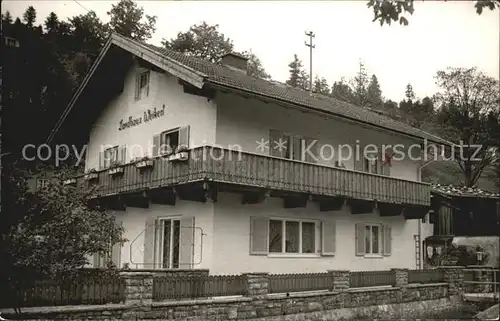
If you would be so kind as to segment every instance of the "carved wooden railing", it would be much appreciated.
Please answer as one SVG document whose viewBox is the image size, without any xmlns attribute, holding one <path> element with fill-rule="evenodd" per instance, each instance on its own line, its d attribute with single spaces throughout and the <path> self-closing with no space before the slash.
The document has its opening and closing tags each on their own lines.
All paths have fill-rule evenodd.
<svg viewBox="0 0 500 321">
<path fill-rule="evenodd" d="M 77 185 L 84 187 L 94 183 L 98 185 L 97 192 L 99 196 L 111 195 L 126 192 L 132 192 L 176 185 L 205 180 L 279 190 L 307 193 L 312 195 L 343 196 L 350 198 L 423 205 L 430 205 L 430 184 L 405 180 L 390 177 L 290 160 L 274 157 L 205 146 L 190 150 L 188 159 L 183 161 L 173 161 L 166 158 L 153 158 L 153 166 L 149 169 L 138 169 L 134 163 L 123 165 L 123 172 L 116 175 L 109 175 L 108 170 L 98 171 L 94 182 L 85 180 L 83 176 L 77 178 Z"/>
</svg>

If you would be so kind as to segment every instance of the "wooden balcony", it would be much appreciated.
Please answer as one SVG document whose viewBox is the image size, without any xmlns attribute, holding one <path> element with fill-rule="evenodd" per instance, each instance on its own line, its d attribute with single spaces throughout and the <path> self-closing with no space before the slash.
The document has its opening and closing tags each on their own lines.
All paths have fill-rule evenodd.
<svg viewBox="0 0 500 321">
<path fill-rule="evenodd" d="M 179 160 L 175 161 L 164 158 L 154 158 L 151 167 L 145 168 L 138 168 L 133 162 L 122 166 L 123 170 L 111 175 L 109 170 L 98 171 L 92 180 L 86 179 L 82 176 L 77 179 L 76 185 L 84 187 L 94 184 L 98 186 L 96 190 L 98 196 L 104 196 L 136 192 L 203 181 L 228 185 L 236 185 L 276 191 L 289 192 L 320 197 L 341 197 L 353 200 L 375 201 L 379 203 L 392 203 L 422 206 L 430 206 L 430 185 L 423 183 L 370 174 L 361 172 L 312 164 L 255 154 L 204 146 L 193 149 L 187 152 L 189 156 L 187 160 Z"/>
</svg>

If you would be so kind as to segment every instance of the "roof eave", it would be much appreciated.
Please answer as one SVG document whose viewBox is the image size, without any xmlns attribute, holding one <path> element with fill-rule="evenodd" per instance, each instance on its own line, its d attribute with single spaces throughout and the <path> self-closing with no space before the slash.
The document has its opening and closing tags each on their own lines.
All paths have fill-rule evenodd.
<svg viewBox="0 0 500 321">
<path fill-rule="evenodd" d="M 121 48 L 167 72 L 187 82 L 196 87 L 201 89 L 204 84 L 205 75 L 195 71 L 194 70 L 171 59 L 167 58 L 140 44 L 132 40 L 115 33 L 113 33 L 106 42 L 94 63 L 80 85 L 71 99 L 68 105 L 47 138 L 45 143 L 50 144 L 63 124 L 90 80 L 108 51 L 112 44 Z"/>
<path fill-rule="evenodd" d="M 233 90 L 233 91 L 240 92 L 258 97 L 262 97 L 268 99 L 273 100 L 292 105 L 310 110 L 321 113 L 330 115 L 351 121 L 356 123 L 360 123 L 371 127 L 375 127 L 383 130 L 392 132 L 401 135 L 415 139 L 419 141 L 424 141 L 425 138 L 417 136 L 380 126 L 370 123 L 361 121 L 356 119 L 335 113 L 315 108 L 308 105 L 301 104 L 282 99 L 278 97 L 275 97 L 259 93 L 249 90 L 237 87 L 230 86 L 226 84 L 216 81 L 212 79 L 207 79 L 206 82 L 215 87 Z M 437 140 L 429 140 L 433 143 L 444 145 L 448 145 L 446 146 L 449 147 L 453 146 L 453 143 L 449 142 L 443 140 L 438 138 Z"/>
</svg>

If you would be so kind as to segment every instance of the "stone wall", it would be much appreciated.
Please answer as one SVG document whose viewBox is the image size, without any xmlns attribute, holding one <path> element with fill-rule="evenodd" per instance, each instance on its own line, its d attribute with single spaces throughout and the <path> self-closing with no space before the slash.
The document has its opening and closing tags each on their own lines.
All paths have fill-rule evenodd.
<svg viewBox="0 0 500 321">
<path fill-rule="evenodd" d="M 357 311 L 362 308 L 375 309 L 381 313 L 380 318 L 398 316 L 413 315 L 419 302 L 445 302 L 435 305 L 435 309 L 443 309 L 451 304 L 450 295 L 459 289 L 460 280 L 456 281 L 464 274 L 448 268 L 445 275 L 450 283 L 422 284 L 408 284 L 407 270 L 395 270 L 397 286 L 373 288 L 349 288 L 349 273 L 345 271 L 338 273 L 331 272 L 333 277 L 332 290 L 312 292 L 273 294 L 268 294 L 268 275 L 264 273 L 246 274 L 248 295 L 239 297 L 233 297 L 155 302 L 151 300 L 151 287 L 153 275 L 151 272 L 125 272 L 121 274 L 126 280 L 126 302 L 122 304 L 115 304 L 96 306 L 25 308 L 21 317 L 15 315 L 16 319 L 84 320 L 136 320 L 140 319 L 175 320 L 188 319 L 192 321 L 200 320 L 238 320 L 260 318 L 273 318 L 284 319 L 295 318 L 299 315 L 314 318 L 334 314 L 340 311 Z M 8 318 L 12 316 L 12 312 L 4 311 L 1 316 Z"/>
</svg>

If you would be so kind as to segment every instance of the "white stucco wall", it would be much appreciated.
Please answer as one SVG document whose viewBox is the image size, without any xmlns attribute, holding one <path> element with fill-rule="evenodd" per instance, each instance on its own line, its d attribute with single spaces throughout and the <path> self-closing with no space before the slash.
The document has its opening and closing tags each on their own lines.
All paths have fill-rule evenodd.
<svg viewBox="0 0 500 321">
<path fill-rule="evenodd" d="M 178 82 L 177 78 L 165 73 L 151 72 L 149 94 L 147 98 L 138 101 L 134 101 L 136 73 L 141 69 L 135 65 L 126 77 L 123 93 L 116 97 L 106 106 L 92 128 L 87 149 L 87 157 L 86 170 L 90 168 L 98 168 L 99 154 L 102 145 L 127 145 L 127 161 L 135 157 L 151 155 L 151 150 L 147 148 L 152 145 L 153 136 L 167 130 L 186 125 L 190 125 L 190 146 L 194 147 L 207 144 L 213 144 L 215 140 L 216 107 L 213 101 L 209 101 L 203 97 L 184 93 L 183 88 Z M 120 120 L 127 121 L 130 115 L 134 118 L 142 117 L 144 112 L 155 107 L 159 111 L 165 104 L 165 116 L 122 130 L 118 130 Z"/>
<path fill-rule="evenodd" d="M 213 223 L 213 204 L 210 202 L 204 203 L 178 200 L 175 206 L 152 204 L 149 208 L 145 209 L 141 208 L 129 207 L 124 211 L 114 211 L 118 221 L 121 221 L 125 230 L 124 236 L 128 241 L 122 246 L 120 267 L 125 263 L 129 263 L 130 268 L 151 268 L 151 266 L 144 266 L 144 233 L 146 221 L 150 218 L 178 218 L 182 216 L 194 217 L 195 227 L 194 233 L 195 237 L 194 244 L 194 268 L 210 268 L 213 256 L 212 251 Z"/>
<path fill-rule="evenodd" d="M 414 269 L 416 265 L 414 235 L 418 234 L 418 220 L 405 220 L 402 216 L 394 217 L 381 217 L 375 213 L 371 214 L 351 215 L 347 206 L 342 211 L 320 212 L 318 207 L 310 201 L 307 208 L 285 209 L 281 198 L 270 198 L 266 203 L 247 205 L 241 205 L 241 195 L 229 193 L 219 193 L 219 201 L 215 204 L 214 225 L 213 256 L 211 273 L 218 274 L 235 274 L 243 272 L 300 273 L 309 273 L 324 272 L 329 269 L 368 270 L 384 270 L 397 267 Z M 291 258 L 283 257 L 259 256 L 249 254 L 250 244 L 250 216 L 293 218 L 320 220 L 336 220 L 336 255 L 332 257 L 295 257 Z M 392 229 L 392 255 L 386 257 L 368 258 L 355 256 L 355 223 L 375 223 L 390 224 Z"/>
<path fill-rule="evenodd" d="M 267 104 L 255 99 L 239 97 L 231 94 L 221 94 L 216 97 L 217 107 L 217 120 L 216 143 L 227 149 L 230 145 L 239 144 L 243 151 L 261 154 L 269 154 L 268 150 L 263 152 L 257 148 L 257 141 L 269 139 L 269 129 L 276 129 L 295 134 L 310 137 L 318 140 L 318 145 L 331 145 L 335 148 L 340 145 L 347 144 L 355 148 L 357 139 L 360 145 L 376 144 L 377 146 L 386 145 L 404 144 L 407 148 L 412 144 L 418 143 L 402 136 L 367 128 L 339 120 L 276 105 L 271 103 Z M 418 163 L 407 158 L 405 160 L 392 162 L 391 173 L 392 177 L 415 181 L 418 180 Z M 320 160 L 320 164 L 333 166 L 336 158 L 329 160 L 330 150 L 325 148 L 326 160 Z M 353 159 L 344 162 L 347 169 L 354 169 Z M 412 153 L 416 158 L 419 154 L 420 148 L 415 147 Z"/>
</svg>

